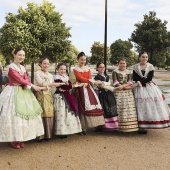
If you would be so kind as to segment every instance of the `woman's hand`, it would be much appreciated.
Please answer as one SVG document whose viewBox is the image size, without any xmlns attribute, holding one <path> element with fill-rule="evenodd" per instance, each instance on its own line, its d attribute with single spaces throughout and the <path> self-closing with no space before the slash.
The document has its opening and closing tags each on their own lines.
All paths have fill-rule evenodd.
<svg viewBox="0 0 170 170">
<path fill-rule="evenodd" d="M 134 83 L 132 86 L 132 88 L 139 86 L 139 84 L 138 83 Z"/>
<path fill-rule="evenodd" d="M 119 90 L 122 90 L 124 87 L 124 85 L 121 85 L 117 86 L 118 91 Z"/>
<path fill-rule="evenodd" d="M 130 86 L 126 86 L 122 89 L 127 90 L 132 89 L 132 85 Z"/>
<path fill-rule="evenodd" d="M 59 87 L 66 84 L 64 83 L 57 83 L 53 84 L 57 87 Z"/>
<path fill-rule="evenodd" d="M 13 85 L 16 86 L 20 86 L 22 85 L 16 82 L 14 82 Z"/>
<path fill-rule="evenodd" d="M 84 83 L 80 83 L 76 82 L 74 85 L 74 87 L 80 87 L 84 86 Z"/>
<path fill-rule="evenodd" d="M 36 91 L 41 91 L 41 87 L 31 84 L 33 85 L 31 87 Z"/>
<path fill-rule="evenodd" d="M 87 87 L 88 85 L 88 83 L 84 83 L 84 87 Z"/>
<path fill-rule="evenodd" d="M 100 81 L 94 81 L 93 83 L 98 86 L 104 84 Z"/>
<path fill-rule="evenodd" d="M 114 90 L 119 90 L 119 88 L 118 87 L 114 87 Z"/>
<path fill-rule="evenodd" d="M 61 88 L 59 88 L 60 93 L 61 92 L 65 92 L 66 91 Z"/>
<path fill-rule="evenodd" d="M 47 86 L 43 86 L 45 87 L 40 87 L 41 90 L 46 91 L 48 90 Z"/>
<path fill-rule="evenodd" d="M 124 85 L 123 89 L 126 90 L 132 89 L 132 84 L 124 84 L 123 87 Z"/>
</svg>

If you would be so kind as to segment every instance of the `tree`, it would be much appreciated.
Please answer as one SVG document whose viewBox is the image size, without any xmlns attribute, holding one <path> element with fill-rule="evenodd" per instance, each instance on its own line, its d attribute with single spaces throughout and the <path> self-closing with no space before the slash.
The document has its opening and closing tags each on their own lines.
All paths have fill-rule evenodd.
<svg viewBox="0 0 170 170">
<path fill-rule="evenodd" d="M 159 53 L 154 54 L 154 59 L 152 63 L 153 65 L 158 67 L 159 68 L 165 68 L 166 67 L 166 63 L 167 57 L 166 59 L 166 54 L 163 50 L 162 52 L 157 52 Z"/>
<path fill-rule="evenodd" d="M 102 44 L 99 42 L 94 42 L 94 43 L 91 48 L 91 54 L 92 54 L 90 58 L 90 63 L 92 64 L 96 64 L 96 62 L 104 62 L 104 44 Z M 110 50 L 108 46 L 107 51 L 107 58 L 109 61 L 110 55 Z"/>
<path fill-rule="evenodd" d="M 110 62 L 113 64 L 117 64 L 119 59 L 123 57 L 124 58 L 126 59 L 129 66 L 134 64 L 137 60 L 137 57 L 135 52 L 131 51 L 131 50 L 133 46 L 131 42 L 129 41 L 124 41 L 120 39 L 117 40 L 113 43 L 111 44 L 110 49 L 111 53 Z"/>
<path fill-rule="evenodd" d="M 27 7 L 28 8 L 24 9 L 20 6 L 17 14 L 8 13 L 6 17 L 6 22 L 0 30 L 2 35 L 0 39 L 0 47 L 3 55 L 8 58 L 11 54 L 11 51 L 17 46 L 22 46 L 26 52 L 26 58 L 25 63 L 32 63 L 32 76 L 34 71 L 34 62 L 36 62 L 43 56 L 48 56 L 51 62 L 55 62 L 56 60 L 60 60 L 67 52 L 70 47 L 71 42 L 67 39 L 72 35 L 69 32 L 70 28 L 67 28 L 65 23 L 62 22 L 62 15 L 55 11 L 55 6 L 48 2 L 44 0 L 42 5 L 38 5 L 34 3 L 27 3 Z M 33 82 L 33 76 L 32 79 Z"/>
<path fill-rule="evenodd" d="M 166 50 L 167 50 L 166 53 L 166 60 L 165 64 L 167 67 L 167 69 L 170 65 L 170 54 L 169 49 L 170 47 L 167 47 Z"/>
<path fill-rule="evenodd" d="M 0 51 L 0 64 L 1 66 L 5 66 L 6 62 L 5 58 L 4 57 L 1 53 Z"/>
<path fill-rule="evenodd" d="M 65 63 L 68 63 L 69 65 L 69 72 L 72 64 L 73 66 L 77 61 L 77 56 L 79 52 L 77 48 L 75 46 L 71 45 L 70 48 L 66 54 L 63 59 L 59 60 Z"/>
<path fill-rule="evenodd" d="M 149 52 L 150 60 L 152 63 L 154 60 L 154 54 L 164 50 L 170 43 L 170 34 L 167 30 L 166 24 L 167 26 L 167 21 L 162 22 L 161 19 L 157 18 L 156 16 L 156 12 L 152 11 L 150 11 L 148 15 L 146 13 L 144 16 L 144 20 L 141 22 L 135 24 L 136 30 L 132 32 L 131 39 L 129 39 L 137 44 L 137 46 L 136 47 L 138 52 L 143 51 Z"/>
</svg>

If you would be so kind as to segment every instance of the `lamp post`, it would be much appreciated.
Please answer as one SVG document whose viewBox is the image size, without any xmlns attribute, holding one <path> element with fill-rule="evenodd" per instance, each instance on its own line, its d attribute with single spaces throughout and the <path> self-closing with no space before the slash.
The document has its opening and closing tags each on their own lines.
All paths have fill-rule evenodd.
<svg viewBox="0 0 170 170">
<path fill-rule="evenodd" d="M 105 0 L 105 25 L 104 38 L 104 59 L 105 69 L 105 73 L 107 69 L 107 61 L 106 63 L 107 59 L 107 0 Z"/>
<path fill-rule="evenodd" d="M 167 68 L 168 70 L 169 62 L 169 52 L 170 46 L 166 47 L 166 60 Z"/>
</svg>

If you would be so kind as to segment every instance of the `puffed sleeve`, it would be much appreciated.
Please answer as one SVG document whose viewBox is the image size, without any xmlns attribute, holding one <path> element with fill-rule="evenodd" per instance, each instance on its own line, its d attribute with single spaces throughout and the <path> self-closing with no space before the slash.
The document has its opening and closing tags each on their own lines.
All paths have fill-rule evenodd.
<svg viewBox="0 0 170 170">
<path fill-rule="evenodd" d="M 132 84 L 132 74 L 130 72 L 127 77 L 127 82 L 128 84 Z"/>
<path fill-rule="evenodd" d="M 36 72 L 34 76 L 35 81 L 37 85 L 42 86 L 43 82 L 43 80 L 40 75 L 39 72 Z"/>
<path fill-rule="evenodd" d="M 9 68 L 8 76 L 9 74 L 12 78 L 13 77 L 14 80 L 18 83 L 25 86 L 30 86 L 31 84 L 27 75 L 26 74 L 25 72 L 24 75 L 25 73 L 24 77 L 23 77 L 16 71 L 11 68 Z"/>
<path fill-rule="evenodd" d="M 117 78 L 117 74 L 114 70 L 112 73 L 113 85 L 113 86 L 117 86 L 115 85 L 119 84 L 119 82 Z"/>
<path fill-rule="evenodd" d="M 48 86 L 48 84 L 53 82 L 52 76 L 49 74 L 47 78 L 49 79 L 45 79 L 44 76 L 41 75 L 41 72 L 37 71 L 35 74 L 35 78 L 36 84 L 43 87 Z"/>
<path fill-rule="evenodd" d="M 89 79 L 91 79 L 92 78 L 90 70 L 87 72 L 88 76 L 87 78 L 83 77 L 83 75 L 81 75 L 81 73 L 74 69 L 73 70 L 75 76 L 80 82 L 85 83 L 90 83 Z"/>
</svg>

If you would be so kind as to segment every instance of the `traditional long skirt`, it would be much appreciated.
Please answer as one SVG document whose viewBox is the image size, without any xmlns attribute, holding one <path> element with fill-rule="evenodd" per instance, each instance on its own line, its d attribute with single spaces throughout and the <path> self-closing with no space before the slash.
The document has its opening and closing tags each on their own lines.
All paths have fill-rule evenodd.
<svg viewBox="0 0 170 170">
<path fill-rule="evenodd" d="M 134 88 L 134 92 L 136 103 L 138 116 L 139 126 L 141 128 L 146 128 L 155 129 L 166 128 L 170 126 L 170 110 L 167 104 L 166 104 L 161 91 L 158 87 L 158 86 L 153 83 L 148 83 L 147 82 L 146 87 L 136 87 Z"/>
<path fill-rule="evenodd" d="M 117 106 L 118 118 L 119 131 L 126 132 L 138 131 L 138 127 L 137 114 L 136 110 L 134 97 L 132 91 L 133 90 L 116 90 L 115 93 L 115 97 L 117 102 Z"/>
<path fill-rule="evenodd" d="M 35 97 L 30 90 L 27 89 L 25 90 L 18 86 L 6 86 L 2 92 L 0 96 L 0 142 L 24 141 L 27 141 L 33 139 L 44 134 L 43 123 L 42 124 L 41 114 L 42 110 L 38 102 Z M 29 118 L 26 116 L 22 115 L 22 112 L 27 113 L 29 113 L 33 116 L 29 116 L 33 118 Z M 20 93 L 18 96 L 18 88 Z M 36 113 L 34 115 L 30 113 Z"/>
<path fill-rule="evenodd" d="M 79 115 L 83 131 L 85 131 L 89 128 L 96 127 L 102 125 L 106 124 L 105 123 L 103 115 L 104 113 L 97 95 L 94 90 L 90 85 L 88 88 L 84 87 L 76 88 L 76 89 L 75 93 L 79 108 Z"/>
<path fill-rule="evenodd" d="M 118 115 L 117 111 L 116 100 L 113 92 L 104 90 L 105 89 L 99 89 L 99 99 L 102 107 L 104 111 L 104 114 L 105 124 L 106 125 L 102 126 L 104 130 L 110 131 L 113 130 L 118 130 L 118 119 L 117 115 Z"/>
<path fill-rule="evenodd" d="M 70 110 L 68 105 L 65 99 L 63 94 L 54 94 L 54 104 L 55 116 L 54 131 L 55 135 L 66 135 L 78 133 L 82 131 L 81 125 L 78 114 Z"/>
<path fill-rule="evenodd" d="M 46 139 L 50 139 L 52 137 L 53 131 L 54 114 L 54 112 L 53 99 L 52 94 L 49 90 L 48 93 L 44 94 L 42 90 L 41 92 L 37 92 L 36 95 L 37 99 L 39 102 L 43 110 L 42 117 L 43 124 L 44 128 L 44 132 L 45 132 L 43 136 L 41 136 L 36 140 L 40 140 L 45 138 Z"/>
</svg>

